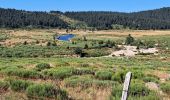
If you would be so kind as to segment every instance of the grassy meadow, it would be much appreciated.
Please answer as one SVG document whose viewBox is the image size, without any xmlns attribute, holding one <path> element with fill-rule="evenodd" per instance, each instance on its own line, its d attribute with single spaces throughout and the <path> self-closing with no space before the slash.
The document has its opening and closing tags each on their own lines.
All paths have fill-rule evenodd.
<svg viewBox="0 0 170 100">
<path fill-rule="evenodd" d="M 0 32 L 0 97 L 1 100 L 70 100 L 120 100 L 122 91 L 122 88 L 125 76 L 128 71 L 132 71 L 132 78 L 130 87 L 128 100 L 169 100 L 170 98 L 170 31 L 149 31 L 121 30 L 115 31 L 111 30 L 107 31 L 96 31 L 92 32 L 88 31 L 76 31 L 68 32 L 77 35 L 70 41 L 62 41 L 54 40 L 54 36 L 63 34 L 67 34 L 64 30 L 52 29 L 48 30 L 44 29 L 40 30 L 39 29 L 29 30 L 18 29 L 14 30 L 1 29 Z M 138 45 L 139 40 L 144 43 L 138 47 L 156 47 L 159 51 L 157 55 L 150 54 L 144 55 L 137 55 L 133 57 L 106 57 L 113 52 L 120 49 L 117 45 L 123 44 L 129 33 L 136 39 L 133 45 Z"/>
</svg>

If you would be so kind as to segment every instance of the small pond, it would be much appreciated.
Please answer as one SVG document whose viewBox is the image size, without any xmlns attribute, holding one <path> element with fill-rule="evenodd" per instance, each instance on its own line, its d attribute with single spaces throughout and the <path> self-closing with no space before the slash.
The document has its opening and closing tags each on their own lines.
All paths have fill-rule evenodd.
<svg viewBox="0 0 170 100">
<path fill-rule="evenodd" d="M 56 40 L 68 41 L 74 37 L 76 36 L 73 34 L 67 34 L 65 35 L 58 36 L 54 37 L 56 38 Z"/>
</svg>

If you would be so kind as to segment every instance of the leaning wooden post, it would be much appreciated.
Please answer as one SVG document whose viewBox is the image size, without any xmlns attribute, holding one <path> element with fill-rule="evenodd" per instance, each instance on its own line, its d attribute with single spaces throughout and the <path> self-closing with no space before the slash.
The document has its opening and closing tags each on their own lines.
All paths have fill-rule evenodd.
<svg viewBox="0 0 170 100">
<path fill-rule="evenodd" d="M 127 100 L 128 96 L 128 92 L 131 80 L 132 73 L 130 72 L 128 72 L 125 77 L 124 85 L 122 93 L 122 97 L 121 100 Z"/>
</svg>

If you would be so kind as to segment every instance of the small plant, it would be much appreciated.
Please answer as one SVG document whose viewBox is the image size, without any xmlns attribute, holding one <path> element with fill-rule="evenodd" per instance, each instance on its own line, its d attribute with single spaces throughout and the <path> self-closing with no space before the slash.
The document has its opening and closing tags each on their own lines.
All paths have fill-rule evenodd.
<svg viewBox="0 0 170 100">
<path fill-rule="evenodd" d="M 52 41 L 54 42 L 50 45 L 54 46 L 58 46 L 57 45 L 55 41 Z"/>
<path fill-rule="evenodd" d="M 9 76 L 16 76 L 24 78 L 38 78 L 42 76 L 37 72 L 34 70 L 29 70 L 14 68 L 16 69 L 12 68 L 11 69 L 7 69 L 3 70 L 3 73 L 7 74 Z"/>
<path fill-rule="evenodd" d="M 91 69 L 85 68 L 77 69 L 79 68 L 72 70 L 72 74 L 77 75 L 92 74 L 93 75 L 96 73 Z"/>
<path fill-rule="evenodd" d="M 84 49 L 88 49 L 90 47 L 86 44 L 85 43 Z"/>
<path fill-rule="evenodd" d="M 43 63 L 36 65 L 36 70 L 41 71 L 42 70 L 51 68 L 50 64 L 46 63 Z"/>
<path fill-rule="evenodd" d="M 120 85 L 116 85 L 118 86 L 113 86 L 112 89 L 111 96 L 112 94 L 111 99 L 112 100 L 120 100 L 122 93 L 122 89 L 124 88 Z"/>
<path fill-rule="evenodd" d="M 40 43 L 37 39 L 36 42 L 36 44 L 39 44 Z"/>
<path fill-rule="evenodd" d="M 125 44 L 127 45 L 131 45 L 134 41 L 134 39 L 131 35 L 130 33 L 127 38 L 126 36 L 126 39 Z"/>
<path fill-rule="evenodd" d="M 87 39 L 84 35 L 83 37 L 83 41 L 87 41 Z"/>
<path fill-rule="evenodd" d="M 112 77 L 113 82 L 114 81 L 118 81 L 119 83 L 123 83 L 125 78 L 125 76 L 127 72 L 128 71 L 118 71 L 120 72 L 116 72 Z"/>
<path fill-rule="evenodd" d="M 142 79 L 144 77 L 144 73 L 141 71 L 135 70 L 131 72 L 133 73 L 132 77 L 134 79 Z"/>
<path fill-rule="evenodd" d="M 159 79 L 152 77 L 147 77 L 149 76 L 143 78 L 144 83 L 145 82 L 152 82 L 159 83 Z"/>
<path fill-rule="evenodd" d="M 111 80 L 113 73 L 109 71 L 100 71 L 96 72 L 96 76 L 95 74 L 96 78 L 103 80 Z"/>
<path fill-rule="evenodd" d="M 83 52 L 84 51 L 80 48 L 75 48 L 74 53 L 78 55 L 81 55 Z"/>
<path fill-rule="evenodd" d="M 47 42 L 47 46 L 51 46 L 51 42 Z"/>
<path fill-rule="evenodd" d="M 164 83 L 160 85 L 161 88 L 163 92 L 166 92 L 164 93 L 170 94 L 170 83 L 166 82 L 168 83 Z"/>
<path fill-rule="evenodd" d="M 68 98 L 67 92 L 62 90 L 59 88 L 57 88 L 50 84 L 36 84 L 29 86 L 26 91 L 28 97 L 31 98 L 35 97 L 44 98 L 44 97 L 51 98 L 57 98 L 57 100 L 67 100 Z"/>
<path fill-rule="evenodd" d="M 45 76 L 50 78 L 57 79 L 63 79 L 68 77 L 72 75 L 72 68 L 64 68 L 63 67 L 56 69 L 52 69 L 46 70 L 43 72 Z"/>
<path fill-rule="evenodd" d="M 150 91 L 147 87 L 145 87 L 144 83 L 137 82 L 135 83 L 132 82 L 131 86 L 130 84 L 130 90 L 129 88 L 130 92 L 130 95 L 133 96 L 137 97 L 144 96 L 148 96 Z"/>
<path fill-rule="evenodd" d="M 29 43 L 26 41 L 24 41 L 23 45 L 27 45 Z"/>
<path fill-rule="evenodd" d="M 8 90 L 9 86 L 8 82 L 2 81 L 0 81 L 0 93 Z"/>
<path fill-rule="evenodd" d="M 10 79 L 8 80 L 10 85 L 10 86 L 13 91 L 16 91 L 21 92 L 26 90 L 28 86 L 32 85 L 33 83 L 29 81 L 22 80 L 18 80 Z"/>
</svg>

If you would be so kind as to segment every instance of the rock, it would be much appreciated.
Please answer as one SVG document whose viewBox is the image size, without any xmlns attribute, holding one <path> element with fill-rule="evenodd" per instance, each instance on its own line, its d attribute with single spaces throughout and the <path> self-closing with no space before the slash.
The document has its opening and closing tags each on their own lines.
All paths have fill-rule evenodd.
<svg viewBox="0 0 170 100">
<path fill-rule="evenodd" d="M 158 84 L 157 84 L 153 82 L 149 82 L 144 85 L 150 89 L 150 90 L 154 90 L 158 91 L 159 89 Z"/>
</svg>

